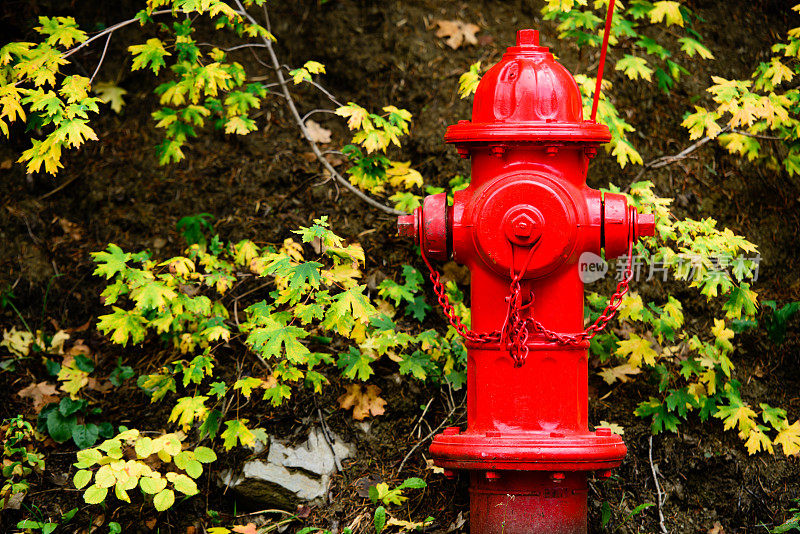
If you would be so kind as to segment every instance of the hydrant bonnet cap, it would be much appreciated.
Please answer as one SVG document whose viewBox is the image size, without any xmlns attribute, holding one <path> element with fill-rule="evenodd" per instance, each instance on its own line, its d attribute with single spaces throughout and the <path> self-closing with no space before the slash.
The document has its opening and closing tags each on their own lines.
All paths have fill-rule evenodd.
<svg viewBox="0 0 800 534">
<path fill-rule="evenodd" d="M 526 29 L 518 31 L 516 45 L 508 48 L 501 61 L 490 69 L 482 78 L 475 92 L 471 122 L 461 122 L 448 128 L 445 140 L 452 143 L 472 143 L 505 141 L 542 142 L 571 142 L 594 145 L 610 141 L 610 132 L 605 125 L 583 120 L 582 100 L 579 88 L 573 77 L 565 67 L 555 60 L 548 48 L 539 45 L 539 34 L 537 30 Z"/>
</svg>

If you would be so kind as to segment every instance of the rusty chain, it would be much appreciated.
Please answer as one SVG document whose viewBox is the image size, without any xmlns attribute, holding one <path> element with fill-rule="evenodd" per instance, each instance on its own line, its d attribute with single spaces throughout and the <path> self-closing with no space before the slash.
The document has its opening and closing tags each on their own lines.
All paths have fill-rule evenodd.
<svg viewBox="0 0 800 534">
<path fill-rule="evenodd" d="M 525 362 L 529 351 L 528 342 L 531 331 L 539 334 L 547 340 L 561 344 L 575 346 L 590 340 L 605 329 L 620 307 L 623 298 L 628 291 L 630 282 L 633 276 L 632 267 L 633 241 L 630 241 L 628 249 L 626 266 L 622 279 L 617 285 L 616 290 L 605 309 L 593 323 L 579 333 L 559 333 L 547 328 L 539 321 L 532 317 L 534 298 L 532 293 L 528 295 L 527 303 L 523 300 L 521 281 L 526 271 L 534 249 L 530 248 L 525 263 L 518 273 L 513 272 L 508 295 L 505 299 L 508 304 L 508 309 L 502 329 L 484 333 L 476 332 L 467 328 L 449 300 L 439 272 L 434 269 L 424 252 L 424 244 L 420 242 L 420 251 L 422 258 L 430 272 L 429 276 L 439 303 L 451 326 L 466 340 L 473 343 L 490 343 L 497 342 L 505 344 L 514 362 L 514 367 L 521 367 Z M 524 315 L 528 310 L 528 318 Z"/>
</svg>

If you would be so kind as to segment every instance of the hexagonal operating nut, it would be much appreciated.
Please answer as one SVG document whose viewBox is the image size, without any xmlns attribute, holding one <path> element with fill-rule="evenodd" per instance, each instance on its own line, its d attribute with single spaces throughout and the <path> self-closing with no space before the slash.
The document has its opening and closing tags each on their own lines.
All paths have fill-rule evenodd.
<svg viewBox="0 0 800 534">
<path fill-rule="evenodd" d="M 509 213 L 506 218 L 504 227 L 507 238 L 513 243 L 522 246 L 534 244 L 541 237 L 542 227 L 540 217 L 534 212 L 532 208 L 521 207 Z"/>
</svg>

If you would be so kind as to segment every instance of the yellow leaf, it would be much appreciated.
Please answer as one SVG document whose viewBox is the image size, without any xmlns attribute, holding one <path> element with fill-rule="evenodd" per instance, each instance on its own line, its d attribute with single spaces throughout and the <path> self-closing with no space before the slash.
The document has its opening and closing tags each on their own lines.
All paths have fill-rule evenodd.
<svg viewBox="0 0 800 534">
<path fill-rule="evenodd" d="M 749 454 L 752 455 L 756 453 L 760 450 L 773 454 L 773 446 L 768 436 L 763 433 L 760 429 L 756 427 L 750 431 L 744 446 L 747 448 Z"/>
<path fill-rule="evenodd" d="M 716 344 L 720 347 L 728 351 L 733 351 L 733 346 L 730 341 L 734 336 L 733 330 L 726 328 L 725 320 L 718 319 L 714 319 L 714 325 L 711 330 L 716 339 Z"/>
<path fill-rule="evenodd" d="M 780 431 L 774 440 L 774 443 L 782 445 L 784 454 L 789 455 L 794 455 L 800 453 L 800 421 L 796 421 L 796 422 Z"/>
<path fill-rule="evenodd" d="M 680 2 L 665 0 L 663 1 L 655 2 L 653 7 L 649 13 L 651 23 L 657 23 L 663 20 L 668 25 L 676 24 L 680 26 L 684 25 L 683 17 L 680 11 Z"/>
<path fill-rule="evenodd" d="M 637 365 L 636 367 L 630 364 L 623 364 L 618 366 L 604 369 L 599 374 L 607 384 L 612 384 L 616 381 L 625 382 L 629 381 L 631 375 L 641 374 L 641 370 Z"/>
<path fill-rule="evenodd" d="M 628 356 L 628 363 L 634 367 L 641 367 L 643 361 L 647 365 L 655 365 L 658 354 L 653 348 L 649 340 L 642 338 L 635 334 L 631 333 L 629 339 L 618 341 L 618 347 L 614 353 L 623 357 Z"/>
</svg>

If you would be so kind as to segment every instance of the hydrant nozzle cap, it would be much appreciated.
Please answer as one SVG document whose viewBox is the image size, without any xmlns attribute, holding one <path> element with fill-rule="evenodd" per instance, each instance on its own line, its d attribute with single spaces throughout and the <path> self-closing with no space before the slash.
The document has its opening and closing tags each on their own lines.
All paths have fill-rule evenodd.
<svg viewBox="0 0 800 534">
<path fill-rule="evenodd" d="M 518 30 L 516 38 L 516 46 L 539 46 L 539 33 L 537 30 L 529 29 L 521 29 L 523 30 Z"/>
<path fill-rule="evenodd" d="M 637 237 L 650 237 L 655 235 L 655 219 L 654 214 L 644 213 L 638 214 L 637 221 Z"/>
<path fill-rule="evenodd" d="M 418 215 L 416 211 L 414 213 L 400 216 L 398 217 L 397 226 L 398 234 L 403 237 L 408 237 L 416 239 L 418 236 Z"/>
</svg>

